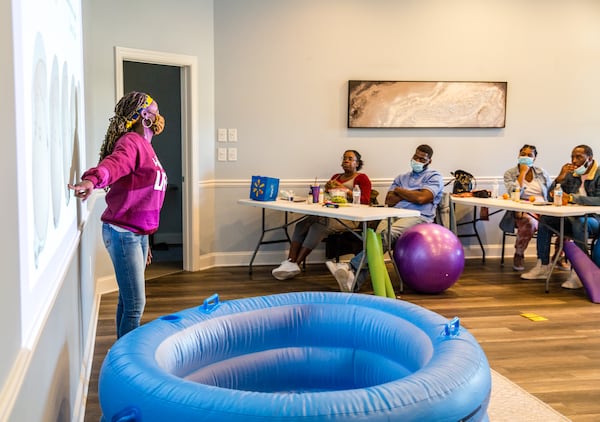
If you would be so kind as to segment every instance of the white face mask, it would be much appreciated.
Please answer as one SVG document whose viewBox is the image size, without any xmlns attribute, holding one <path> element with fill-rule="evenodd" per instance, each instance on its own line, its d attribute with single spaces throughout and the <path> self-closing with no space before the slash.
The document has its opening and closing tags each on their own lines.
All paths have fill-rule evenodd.
<svg viewBox="0 0 600 422">
<path fill-rule="evenodd" d="M 588 167 L 587 162 L 585 163 L 576 169 L 574 170 L 574 174 L 582 176 L 580 175 L 583 175 L 585 173 Z"/>
<path fill-rule="evenodd" d="M 518 164 L 524 164 L 530 167 L 533 165 L 534 160 L 532 157 L 526 156 L 519 156 L 518 159 Z"/>
<path fill-rule="evenodd" d="M 426 164 L 424 163 L 419 162 L 413 159 L 411 159 L 411 162 L 410 162 L 412 170 L 417 173 L 419 173 L 423 171 Z"/>
</svg>

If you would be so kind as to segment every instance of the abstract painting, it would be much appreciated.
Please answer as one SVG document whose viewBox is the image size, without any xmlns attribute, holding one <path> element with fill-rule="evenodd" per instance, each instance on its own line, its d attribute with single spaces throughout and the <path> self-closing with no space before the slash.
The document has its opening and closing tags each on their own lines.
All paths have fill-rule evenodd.
<svg viewBox="0 0 600 422">
<path fill-rule="evenodd" d="M 501 128 L 505 126 L 507 82 L 450 82 L 418 81 L 368 81 L 350 80 L 348 86 L 348 128 Z"/>
</svg>

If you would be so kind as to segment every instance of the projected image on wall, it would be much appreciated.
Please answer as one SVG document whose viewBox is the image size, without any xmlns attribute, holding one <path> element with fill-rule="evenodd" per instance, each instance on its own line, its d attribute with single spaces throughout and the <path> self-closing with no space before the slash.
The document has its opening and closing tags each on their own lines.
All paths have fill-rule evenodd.
<svg viewBox="0 0 600 422">
<path fill-rule="evenodd" d="M 69 206 L 72 195 L 67 186 L 72 177 L 79 155 L 73 155 L 76 140 L 77 104 L 77 92 L 74 79 L 69 81 L 68 63 L 64 61 L 60 72 L 57 56 L 53 56 L 51 70 L 47 72 L 47 61 L 42 36 L 38 33 L 34 53 L 34 71 L 32 81 L 32 110 L 33 130 L 32 139 L 33 143 L 32 154 L 32 184 L 35 233 L 34 234 L 34 264 L 38 267 L 39 257 L 44 251 L 49 228 L 57 229 L 60 225 L 62 209 Z"/>
<path fill-rule="evenodd" d="M 37 34 L 35 43 L 34 58 L 34 71 L 32 85 L 32 99 L 31 97 L 33 130 L 32 137 L 32 184 L 34 219 L 34 250 L 35 266 L 38 267 L 39 254 L 44 250 L 47 234 L 49 215 L 49 167 L 50 163 L 49 148 L 49 117 L 47 71 L 45 49 L 41 34 Z"/>
<path fill-rule="evenodd" d="M 22 0 L 14 3 L 15 11 L 15 50 L 21 52 L 15 64 L 17 107 L 19 158 L 19 181 L 22 194 L 20 224 L 22 252 L 21 257 L 22 278 L 21 291 L 22 300 L 21 315 L 24 338 L 31 334 L 62 279 L 65 266 L 75 257 L 79 224 L 86 214 L 86 205 L 74 200 L 66 184 L 79 179 L 84 165 L 80 159 L 85 156 L 84 145 L 80 140 L 83 129 L 83 62 L 81 0 Z"/>
</svg>

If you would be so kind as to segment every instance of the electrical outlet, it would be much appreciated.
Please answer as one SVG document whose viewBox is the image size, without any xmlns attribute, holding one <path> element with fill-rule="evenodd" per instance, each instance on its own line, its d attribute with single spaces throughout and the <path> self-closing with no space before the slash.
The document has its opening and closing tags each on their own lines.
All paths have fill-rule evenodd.
<svg viewBox="0 0 600 422">
<path fill-rule="evenodd" d="M 226 142 L 227 140 L 227 129 L 223 128 L 219 128 L 217 131 L 217 141 L 220 142 Z"/>
<path fill-rule="evenodd" d="M 218 148 L 218 153 L 217 157 L 218 161 L 227 161 L 227 148 L 223 148 Z"/>
<path fill-rule="evenodd" d="M 237 148 L 228 148 L 228 161 L 237 161 Z"/>
<path fill-rule="evenodd" d="M 238 140 L 238 138 L 237 129 L 233 128 L 231 128 L 227 130 L 228 141 L 231 142 L 237 142 Z"/>
</svg>

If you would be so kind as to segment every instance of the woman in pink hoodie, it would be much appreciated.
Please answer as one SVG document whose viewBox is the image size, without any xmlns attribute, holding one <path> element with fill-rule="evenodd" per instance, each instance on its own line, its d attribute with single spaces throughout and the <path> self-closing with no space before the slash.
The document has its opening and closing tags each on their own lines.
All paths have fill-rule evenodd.
<svg viewBox="0 0 600 422">
<path fill-rule="evenodd" d="M 73 190 L 76 197 L 86 201 L 94 189 L 103 188 L 107 190 L 106 199 L 107 207 L 101 217 L 103 224 L 103 240 L 112 260 L 119 289 L 119 296 L 116 316 L 117 338 L 139 326 L 145 303 L 145 266 L 152 260 L 147 237 L 158 229 L 160 212 L 164 199 L 167 182 L 167 177 L 151 145 L 152 137 L 161 133 L 164 127 L 164 118 L 160 115 L 157 102 L 143 92 L 130 92 L 116 104 L 100 153 L 100 160 L 97 166 L 89 169 L 82 176 L 82 182 L 67 186 Z"/>
</svg>

